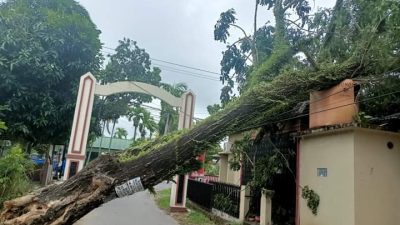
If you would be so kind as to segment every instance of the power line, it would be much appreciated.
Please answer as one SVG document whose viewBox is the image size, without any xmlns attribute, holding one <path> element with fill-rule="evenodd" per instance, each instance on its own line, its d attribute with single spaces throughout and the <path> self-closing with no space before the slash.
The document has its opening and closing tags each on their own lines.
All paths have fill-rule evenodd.
<svg viewBox="0 0 400 225">
<path fill-rule="evenodd" d="M 344 89 L 330 94 L 324 97 L 313 101 L 308 101 L 304 103 L 309 105 L 326 99 L 332 96 L 339 94 L 348 90 L 351 88 L 354 88 L 356 86 L 362 85 L 359 83 L 355 83 L 351 86 L 353 87 L 344 88 Z M 286 114 L 291 113 L 299 109 L 294 108 L 294 109 L 281 113 L 274 117 L 279 117 Z"/>
<path fill-rule="evenodd" d="M 196 73 L 184 70 L 182 70 L 167 66 L 155 63 L 152 64 L 154 65 L 163 69 L 163 70 L 175 72 L 180 73 L 186 75 L 197 77 L 203 78 L 215 81 L 220 81 L 219 78 L 213 76 L 203 75 L 205 74 Z"/>
<path fill-rule="evenodd" d="M 400 93 L 400 91 L 394 91 L 389 93 L 388 93 L 372 97 L 363 99 L 364 100 L 357 101 L 343 105 L 338 106 L 329 108 L 314 112 L 310 113 L 306 113 L 291 117 L 278 120 L 272 120 L 265 123 L 259 125 L 251 126 L 241 129 L 243 130 L 248 130 L 260 127 L 265 125 L 287 121 L 294 119 L 297 119 L 305 116 L 310 115 L 316 114 L 331 110 L 343 107 L 354 105 L 360 103 L 365 102 L 383 97 L 389 96 L 391 95 Z M 291 109 L 290 111 L 286 111 L 288 112 L 292 111 Z"/>
<path fill-rule="evenodd" d="M 191 69 L 199 71 L 208 73 L 218 75 L 220 76 L 222 74 L 215 72 L 214 72 L 207 70 L 197 68 L 183 65 L 181 64 L 174 63 L 163 60 L 156 59 L 154 58 L 149 58 L 155 61 L 157 61 L 173 65 L 178 66 L 189 69 Z"/>
<path fill-rule="evenodd" d="M 161 62 L 168 64 L 177 66 L 189 69 L 195 70 L 212 74 L 219 75 L 219 76 L 222 74 L 208 70 L 195 67 L 183 65 L 178 63 L 172 62 L 165 60 L 153 58 L 150 57 L 151 60 Z M 103 46 L 103 48 L 111 50 L 116 51 L 116 49 L 111 47 Z"/>
<path fill-rule="evenodd" d="M 154 110 L 161 112 L 162 110 L 159 108 L 154 107 L 146 105 L 142 104 L 144 105 L 140 105 L 143 107 Z M 204 118 L 193 117 L 193 119 L 198 120 L 203 120 Z M 179 112 L 181 112 L 180 109 Z"/>
<path fill-rule="evenodd" d="M 157 63 L 153 63 L 151 64 L 157 66 L 155 67 L 159 67 L 163 70 L 161 71 L 167 71 L 176 73 L 190 76 L 198 78 L 206 79 L 208 80 L 220 82 L 219 78 L 213 76 L 209 76 L 204 74 L 197 73 L 185 70 L 183 70 L 168 66 L 159 64 Z M 113 54 L 112 53 L 108 52 L 102 50 L 102 52 L 109 54 Z"/>
</svg>

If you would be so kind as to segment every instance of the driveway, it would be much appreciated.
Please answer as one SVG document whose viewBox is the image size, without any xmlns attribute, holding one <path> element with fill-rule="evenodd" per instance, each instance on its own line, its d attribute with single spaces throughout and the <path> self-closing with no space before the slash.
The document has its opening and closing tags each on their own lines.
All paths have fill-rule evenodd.
<svg viewBox="0 0 400 225">
<path fill-rule="evenodd" d="M 143 191 L 130 196 L 113 200 L 94 210 L 78 221 L 73 225 L 179 225 L 174 219 L 158 208 L 149 192 Z M 169 187 L 168 184 L 163 183 L 155 187 L 157 191 Z"/>
</svg>

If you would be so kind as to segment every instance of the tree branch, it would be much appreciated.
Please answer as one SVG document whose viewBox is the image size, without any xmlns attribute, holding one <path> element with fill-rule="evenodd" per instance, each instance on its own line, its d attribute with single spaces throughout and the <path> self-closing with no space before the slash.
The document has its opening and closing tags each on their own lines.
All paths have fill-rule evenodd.
<svg viewBox="0 0 400 225">
<path fill-rule="evenodd" d="M 337 22 L 336 24 L 336 22 L 339 12 L 341 9 L 343 5 L 343 0 L 337 0 L 335 5 L 333 9 L 333 14 L 330 23 L 326 32 L 325 40 L 323 42 L 322 46 L 325 47 L 326 47 L 332 38 L 336 29 Z"/>
<path fill-rule="evenodd" d="M 247 40 L 251 41 L 251 39 L 247 37 L 243 37 L 245 38 L 241 38 L 236 41 L 227 47 L 230 48 L 238 43 L 243 41 L 247 39 Z"/>
<path fill-rule="evenodd" d="M 246 38 L 250 38 L 249 37 L 243 28 L 235 24 L 228 24 L 230 25 L 237 28 L 242 31 Z"/>
<path fill-rule="evenodd" d="M 296 22 L 286 18 L 284 20 L 294 25 L 301 30 L 311 33 L 315 34 L 317 32 L 311 31 L 309 29 L 305 29 L 296 23 Z"/>
<path fill-rule="evenodd" d="M 299 50 L 301 52 L 305 55 L 307 60 L 315 70 L 319 70 L 319 67 L 316 62 L 308 51 L 303 48 L 305 47 L 300 47 Z"/>
<path fill-rule="evenodd" d="M 257 40 L 256 34 L 257 32 L 257 20 L 258 10 L 259 0 L 256 0 L 254 16 L 254 24 L 253 39 L 252 43 L 253 51 L 253 59 L 256 65 L 257 64 L 259 63 L 258 55 Z"/>
</svg>

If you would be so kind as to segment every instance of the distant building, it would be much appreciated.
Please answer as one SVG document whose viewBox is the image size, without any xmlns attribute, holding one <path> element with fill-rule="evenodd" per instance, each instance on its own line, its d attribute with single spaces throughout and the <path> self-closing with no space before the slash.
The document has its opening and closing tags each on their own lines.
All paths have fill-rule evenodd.
<svg viewBox="0 0 400 225">
<path fill-rule="evenodd" d="M 89 160 L 90 161 L 98 157 L 100 153 L 106 153 L 111 152 L 111 153 L 125 150 L 126 149 L 133 143 L 133 140 L 129 139 L 122 139 L 106 137 L 98 137 L 92 144 L 88 146 L 86 153 Z M 111 145 L 110 147 L 110 143 L 111 141 Z"/>
</svg>

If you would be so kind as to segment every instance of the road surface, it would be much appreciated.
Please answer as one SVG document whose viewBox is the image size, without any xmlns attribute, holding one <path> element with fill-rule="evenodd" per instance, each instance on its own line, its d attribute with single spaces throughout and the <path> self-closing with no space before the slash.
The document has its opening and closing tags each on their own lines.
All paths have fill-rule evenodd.
<svg viewBox="0 0 400 225">
<path fill-rule="evenodd" d="M 149 192 L 143 191 L 127 197 L 113 200 L 94 210 L 78 221 L 73 225 L 179 225 L 174 219 L 158 208 Z M 170 186 L 164 183 L 163 183 L 157 186 L 156 185 L 156 190 L 164 189 Z"/>
</svg>

